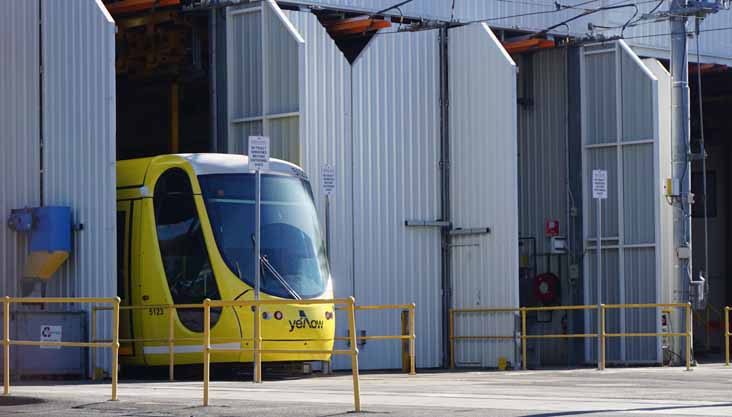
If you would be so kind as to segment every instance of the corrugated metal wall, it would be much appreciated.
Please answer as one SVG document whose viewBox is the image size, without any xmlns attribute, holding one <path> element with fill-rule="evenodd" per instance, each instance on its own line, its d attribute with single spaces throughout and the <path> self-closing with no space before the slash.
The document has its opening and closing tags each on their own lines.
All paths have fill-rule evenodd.
<svg viewBox="0 0 732 417">
<path fill-rule="evenodd" d="M 3 63 L 0 68 L 0 146 L 3 150 L 0 154 L 0 195 L 0 213 L 3 223 L 8 218 L 11 209 L 38 206 L 40 202 L 39 180 L 40 166 L 40 150 L 39 111 L 40 104 L 39 38 L 39 4 L 36 0 L 16 3 L 0 14 L 0 55 Z M 11 230 L 3 224 L 0 229 L 0 295 L 19 296 L 19 281 L 24 266 L 27 243 L 24 235 Z"/>
<path fill-rule="evenodd" d="M 248 135 L 269 135 L 272 157 L 299 163 L 299 89 L 304 42 L 274 1 L 268 0 L 263 2 L 240 7 L 227 9 L 227 64 L 229 92 L 228 101 L 229 130 L 228 135 L 228 152 L 246 154 Z"/>
<path fill-rule="evenodd" d="M 328 163 L 336 165 L 338 187 L 330 205 L 331 262 L 336 294 L 340 296 L 354 295 L 360 305 L 417 303 L 417 331 L 421 342 L 417 344 L 417 366 L 434 367 L 440 364 L 440 230 L 405 228 L 404 221 L 408 219 L 435 219 L 439 217 L 439 139 L 437 47 L 436 32 L 376 37 L 354 64 L 350 66 L 315 16 L 308 13 L 286 12 L 305 40 L 302 88 L 300 92 L 301 112 L 301 162 L 317 188 L 322 165 Z M 391 341 L 370 341 L 361 347 L 361 366 L 365 368 L 397 368 L 401 366 L 400 342 Z M 399 334 L 400 330 L 399 311 L 358 313 L 357 328 L 369 335 Z M 315 195 L 323 223 L 324 198 L 316 188 Z M 337 332 L 344 335 L 346 331 L 345 321 L 340 320 Z M 347 367 L 351 364 L 336 358 L 335 367 Z"/>
<path fill-rule="evenodd" d="M 660 302 L 658 291 L 662 277 L 659 270 L 661 255 L 657 244 L 661 226 L 659 215 L 660 172 L 659 165 L 669 161 L 659 159 L 659 112 L 658 81 L 650 71 L 621 40 L 617 43 L 586 47 L 584 53 L 583 76 L 585 123 L 583 128 L 585 148 L 585 184 L 584 198 L 586 218 L 585 233 L 588 249 L 586 274 L 588 281 L 585 298 L 587 304 L 596 304 L 596 254 L 595 250 L 596 200 L 592 200 L 590 179 L 593 169 L 606 169 L 608 173 L 608 199 L 603 201 L 603 261 L 604 303 L 647 303 Z M 657 340 L 649 338 L 615 338 L 608 347 L 608 361 L 636 362 L 655 362 L 661 357 Z M 608 332 L 656 332 L 659 325 L 658 313 L 652 309 L 625 309 L 608 311 Z M 592 327 L 596 316 L 592 314 L 588 329 Z"/>
<path fill-rule="evenodd" d="M 353 198 L 352 189 L 353 157 L 351 123 L 351 66 L 314 15 L 307 13 L 284 11 L 304 40 L 305 44 L 303 65 L 301 69 L 302 80 L 300 92 L 300 161 L 312 182 L 314 196 L 322 228 L 329 227 L 330 253 L 330 264 L 336 297 L 347 297 L 353 295 Z M 336 166 L 337 188 L 330 200 L 330 218 L 326 226 L 325 211 L 325 198 L 319 185 L 321 167 L 327 163 Z M 345 315 L 339 313 L 337 319 L 337 334 L 345 336 L 348 328 Z M 350 368 L 350 358 L 336 355 L 333 360 L 335 368 Z"/>
<path fill-rule="evenodd" d="M 416 330 L 420 341 L 417 345 L 417 367 L 438 367 L 441 361 L 440 232 L 435 228 L 406 228 L 404 222 L 411 219 L 434 220 L 440 217 L 439 170 L 439 84 L 437 31 L 377 36 L 353 65 L 353 196 L 355 296 L 360 304 L 417 303 Z M 371 342 L 362 348 L 360 355 L 366 367 L 401 367 L 400 343 L 392 342 Z M 369 335 L 400 334 L 400 325 L 397 312 L 363 314 L 356 325 Z"/>
<path fill-rule="evenodd" d="M 83 1 L 63 2 L 45 0 L 18 2 L 0 17 L 0 55 L 5 63 L 0 70 L 3 95 L 0 101 L 0 139 L 3 150 L 2 215 L 5 220 L 11 209 L 38 206 L 41 202 L 41 182 L 44 205 L 69 205 L 74 223 L 83 225 L 83 230 L 74 232 L 71 257 L 48 283 L 45 296 L 84 297 L 111 297 L 116 295 L 115 158 L 115 122 L 114 22 L 100 1 Z M 20 296 L 19 286 L 27 245 L 24 237 L 3 226 L 0 230 L 3 294 Z M 102 318 L 99 323 L 100 338 L 111 336 L 111 320 Z M 100 366 L 109 367 L 110 352 L 101 353 Z M 88 311 L 89 305 L 68 305 L 67 309 Z M 41 134 L 43 139 L 43 177 L 41 181 Z M 43 80 L 39 79 L 43 65 Z"/>
<path fill-rule="evenodd" d="M 453 284 L 453 307 L 458 308 L 497 307 L 518 307 L 518 226 L 516 84 L 517 68 L 486 24 L 474 24 L 449 30 L 448 43 L 449 64 L 450 170 L 451 218 L 454 228 L 471 228 L 490 227 L 490 233 L 453 237 L 451 252 Z M 513 340 L 467 341 L 458 342 L 455 354 L 456 365 L 473 365 L 496 367 L 500 356 L 504 356 L 514 364 L 518 364 L 517 345 Z M 495 315 L 466 314 L 457 316 L 456 329 L 460 335 L 512 335 L 516 331 L 514 315 L 502 313 Z"/>
<path fill-rule="evenodd" d="M 116 125 L 114 21 L 100 1 L 89 2 L 85 1 L 62 2 L 47 0 L 42 2 L 43 99 L 43 196 L 45 205 L 69 205 L 72 209 L 72 221 L 83 226 L 83 230 L 74 232 L 72 253 L 69 260 L 49 283 L 47 296 L 100 297 L 116 296 L 116 235 L 115 196 Z M 111 321 L 108 317 L 99 322 L 100 337 L 111 336 Z M 110 352 L 101 353 L 101 366 L 109 367 Z"/>
<path fill-rule="evenodd" d="M 453 17 L 462 22 L 466 22 L 486 19 L 491 27 L 532 31 L 542 30 L 584 12 L 580 10 L 568 8 L 557 12 L 554 0 L 511 1 L 462 0 L 456 3 L 453 11 L 451 1 L 433 0 L 422 0 L 409 3 L 387 13 L 436 19 L 449 20 Z M 646 55 L 662 58 L 669 58 L 669 25 L 666 21 L 654 22 L 647 20 L 625 30 L 624 35 L 629 38 L 628 43 Z M 588 35 L 588 22 L 599 26 L 617 27 L 624 24 L 635 14 L 635 8 L 627 7 L 592 14 L 572 21 L 553 30 L 554 34 Z M 703 34 L 700 39 L 701 44 L 702 60 L 706 62 L 714 62 L 732 65 L 732 51 L 728 48 L 732 41 L 732 30 L 719 30 Z M 367 11 L 377 11 L 394 5 L 397 2 L 390 0 L 296 0 L 304 4 L 322 4 Z M 732 13 L 723 11 L 705 18 L 701 29 L 718 29 L 732 26 Z M 638 16 L 643 16 L 656 6 L 657 2 L 635 2 L 638 9 Z M 608 37 L 620 34 L 620 29 L 609 30 L 596 28 L 594 32 Z M 695 42 L 690 42 L 690 60 L 695 60 Z M 569 6 L 583 2 L 577 0 L 561 4 Z M 596 3 L 582 7 L 598 8 L 602 4 Z M 659 11 L 668 11 L 668 3 L 661 6 Z"/>
</svg>

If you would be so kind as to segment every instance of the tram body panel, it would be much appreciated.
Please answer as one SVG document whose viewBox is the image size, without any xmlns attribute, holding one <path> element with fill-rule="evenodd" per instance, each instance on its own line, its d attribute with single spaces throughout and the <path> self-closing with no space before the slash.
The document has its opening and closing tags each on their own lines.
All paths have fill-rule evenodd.
<svg viewBox="0 0 732 417">
<path fill-rule="evenodd" d="M 253 287 L 236 276 L 223 258 L 216 240 L 197 175 L 191 163 L 183 157 L 173 155 L 146 159 L 146 163 L 138 160 L 130 164 L 122 162 L 118 171 L 135 170 L 139 173 L 124 173 L 119 177 L 128 181 L 118 182 L 118 196 L 128 197 L 132 194 L 129 183 L 140 180 L 139 171 L 145 169 L 144 182 L 139 189 L 139 198 L 132 202 L 129 252 L 131 278 L 130 298 L 133 305 L 147 307 L 132 312 L 129 316 L 133 320 L 122 320 L 122 334 L 129 333 L 147 341 L 135 343 L 130 356 L 123 356 L 123 363 L 138 365 L 164 365 L 168 364 L 169 311 L 159 305 L 189 303 L 199 304 L 203 298 L 190 296 L 201 292 L 192 287 L 201 286 L 211 299 L 234 300 L 253 300 Z M 262 306 L 262 338 L 273 340 L 263 342 L 264 349 L 331 350 L 335 331 L 334 305 L 297 305 L 297 299 L 292 299 L 293 304 L 273 306 Z M 213 349 L 227 349 L 232 351 L 212 353 L 212 362 L 252 362 L 253 352 L 237 350 L 252 348 L 254 314 L 251 308 L 211 308 L 211 343 Z M 175 364 L 201 363 L 203 309 L 181 309 L 173 314 Z M 187 178 L 192 193 L 186 197 L 183 192 L 167 201 L 162 198 L 158 205 L 171 205 L 171 210 L 159 207 L 156 219 L 155 191 L 160 178 L 176 170 L 177 179 Z M 187 242 L 191 248 L 181 256 L 168 256 L 168 262 L 177 266 L 180 275 L 195 274 L 194 280 L 176 281 L 171 289 L 162 253 L 179 250 L 181 242 Z M 290 361 L 327 360 L 331 355 L 316 353 L 264 353 L 262 361 Z M 332 288 L 328 284 L 322 293 L 313 298 L 332 298 Z M 262 292 L 261 299 L 282 299 Z M 179 232 L 185 227 L 189 229 L 184 233 Z M 329 273 L 325 278 L 330 283 Z"/>
</svg>

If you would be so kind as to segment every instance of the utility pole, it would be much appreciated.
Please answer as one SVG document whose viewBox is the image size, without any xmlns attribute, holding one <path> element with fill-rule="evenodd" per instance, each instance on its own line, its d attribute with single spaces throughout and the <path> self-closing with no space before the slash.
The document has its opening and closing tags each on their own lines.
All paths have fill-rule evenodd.
<svg viewBox="0 0 732 417">
<path fill-rule="evenodd" d="M 671 196 L 673 201 L 673 239 L 675 251 L 674 270 L 676 281 L 683 295 L 690 296 L 691 266 L 691 200 L 690 187 L 691 183 L 690 144 L 690 118 L 688 74 L 688 58 L 686 28 L 688 23 L 687 6 L 687 0 L 672 0 L 670 8 L 671 56 L 670 64 L 672 83 L 672 178 L 667 194 Z"/>
<path fill-rule="evenodd" d="M 729 0 L 671 0 L 669 12 L 671 39 L 671 57 L 670 64 L 672 83 L 672 177 L 667 183 L 666 195 L 672 198 L 673 208 L 673 239 L 675 251 L 674 268 L 675 278 L 684 299 L 675 300 L 681 302 L 694 301 L 692 297 L 691 240 L 691 205 L 694 200 L 690 190 L 691 186 L 690 106 L 690 97 L 688 79 L 687 25 L 690 15 L 700 19 L 707 15 L 729 7 Z M 697 287 L 696 296 L 700 298 L 702 290 Z"/>
</svg>

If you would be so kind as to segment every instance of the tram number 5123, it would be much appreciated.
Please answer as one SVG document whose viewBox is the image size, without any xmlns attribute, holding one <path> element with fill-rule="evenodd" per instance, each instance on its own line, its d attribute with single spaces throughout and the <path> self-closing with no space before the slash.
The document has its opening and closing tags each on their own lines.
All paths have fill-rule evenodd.
<svg viewBox="0 0 732 417">
<path fill-rule="evenodd" d="M 149 315 L 152 316 L 160 316 L 164 315 L 164 309 L 161 307 L 151 307 L 153 308 L 149 308 Z"/>
</svg>

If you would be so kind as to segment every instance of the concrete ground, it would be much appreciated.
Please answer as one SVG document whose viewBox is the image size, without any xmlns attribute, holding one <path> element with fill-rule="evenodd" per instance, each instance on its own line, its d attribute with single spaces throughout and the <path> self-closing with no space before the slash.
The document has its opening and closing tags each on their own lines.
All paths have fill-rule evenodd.
<svg viewBox="0 0 732 417">
<path fill-rule="evenodd" d="M 689 373 L 682 368 L 633 368 L 611 369 L 601 372 L 592 369 L 491 372 L 423 372 L 416 376 L 386 373 L 366 373 L 361 376 L 362 414 L 366 416 L 465 416 L 548 417 L 573 416 L 732 416 L 732 369 L 719 365 L 701 365 Z M 0 398 L 0 416 L 139 416 L 144 417 L 197 416 L 310 416 L 324 417 L 352 415 L 353 401 L 350 374 L 316 377 L 271 381 L 256 386 L 248 381 L 211 381 L 210 407 L 202 407 L 202 382 L 190 381 L 172 383 L 122 380 L 119 387 L 119 401 L 110 403 L 110 383 L 39 383 L 19 382 L 11 387 L 11 397 Z M 42 398 L 42 403 L 21 405 L 3 405 L 25 399 L 20 397 Z"/>
</svg>

